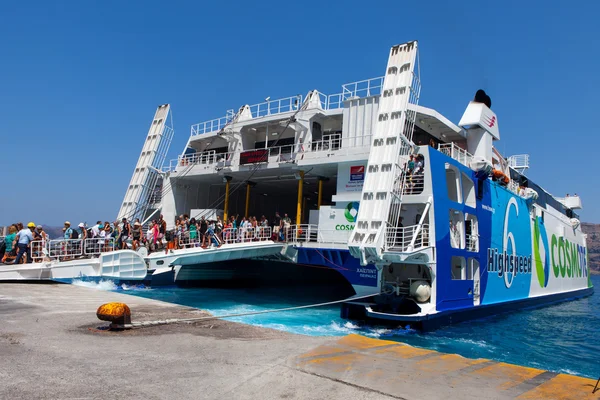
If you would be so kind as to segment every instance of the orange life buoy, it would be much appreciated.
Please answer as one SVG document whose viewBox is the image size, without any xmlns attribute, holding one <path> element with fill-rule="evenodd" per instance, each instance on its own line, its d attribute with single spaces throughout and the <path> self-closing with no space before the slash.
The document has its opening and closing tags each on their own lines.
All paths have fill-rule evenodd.
<svg viewBox="0 0 600 400">
<path fill-rule="evenodd" d="M 506 176 L 505 175 L 502 171 L 497 169 L 493 169 L 492 172 L 492 177 L 495 179 L 502 179 Z"/>
</svg>

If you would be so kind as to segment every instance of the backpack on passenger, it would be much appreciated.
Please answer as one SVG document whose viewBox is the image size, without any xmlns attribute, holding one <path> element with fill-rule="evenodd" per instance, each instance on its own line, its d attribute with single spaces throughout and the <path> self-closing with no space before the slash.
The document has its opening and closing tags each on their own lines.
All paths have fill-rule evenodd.
<svg viewBox="0 0 600 400">
<path fill-rule="evenodd" d="M 79 237 L 79 233 L 76 229 L 72 229 L 72 232 L 71 239 L 78 239 Z"/>
</svg>

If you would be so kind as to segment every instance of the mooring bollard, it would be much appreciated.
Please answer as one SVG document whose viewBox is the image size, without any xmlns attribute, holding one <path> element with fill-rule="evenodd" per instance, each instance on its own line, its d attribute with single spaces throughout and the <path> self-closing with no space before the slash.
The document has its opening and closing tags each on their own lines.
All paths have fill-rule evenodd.
<svg viewBox="0 0 600 400">
<path fill-rule="evenodd" d="M 114 302 L 101 305 L 98 309 L 96 314 L 99 319 L 105 321 L 111 322 L 111 326 L 116 324 L 119 325 L 131 324 L 131 313 L 130 309 L 127 305 L 123 303 Z"/>
</svg>

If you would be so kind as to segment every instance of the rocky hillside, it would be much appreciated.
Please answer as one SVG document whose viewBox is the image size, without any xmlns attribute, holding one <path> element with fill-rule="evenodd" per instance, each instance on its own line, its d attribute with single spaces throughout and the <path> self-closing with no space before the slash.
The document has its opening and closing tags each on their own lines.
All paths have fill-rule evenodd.
<svg viewBox="0 0 600 400">
<path fill-rule="evenodd" d="M 588 236 L 587 242 L 588 248 L 589 253 L 590 265 L 591 270 L 600 275 L 600 224 L 582 223 L 582 229 Z"/>
</svg>

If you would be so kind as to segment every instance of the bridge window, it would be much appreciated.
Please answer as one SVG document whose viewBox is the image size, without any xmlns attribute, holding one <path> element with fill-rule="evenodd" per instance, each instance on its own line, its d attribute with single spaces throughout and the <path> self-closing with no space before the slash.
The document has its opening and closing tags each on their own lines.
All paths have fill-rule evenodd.
<svg viewBox="0 0 600 400">
<path fill-rule="evenodd" d="M 465 258 L 457 256 L 452 256 L 451 261 L 451 272 L 452 280 L 466 280 L 466 265 Z"/>
<path fill-rule="evenodd" d="M 464 216 L 462 212 L 456 210 L 450 209 L 449 214 L 449 233 L 450 243 L 452 248 L 463 249 L 465 248 L 464 237 Z"/>
<path fill-rule="evenodd" d="M 458 169 L 448 163 L 445 164 L 446 172 L 446 180 L 448 195 L 449 199 L 454 202 L 462 202 L 461 194 L 460 175 Z"/>
<path fill-rule="evenodd" d="M 476 204 L 474 186 L 473 180 L 463 172 L 461 174 L 462 192 L 464 199 L 465 205 L 475 208 Z"/>
</svg>

